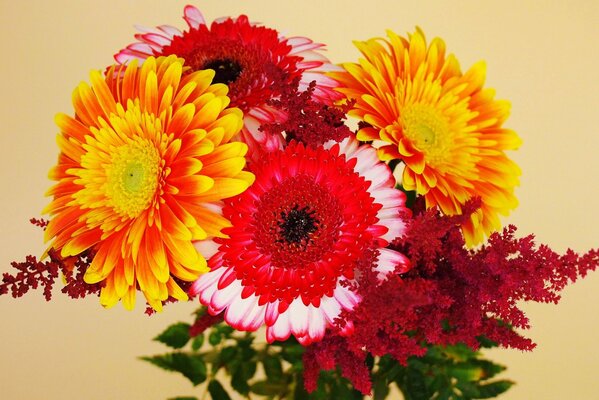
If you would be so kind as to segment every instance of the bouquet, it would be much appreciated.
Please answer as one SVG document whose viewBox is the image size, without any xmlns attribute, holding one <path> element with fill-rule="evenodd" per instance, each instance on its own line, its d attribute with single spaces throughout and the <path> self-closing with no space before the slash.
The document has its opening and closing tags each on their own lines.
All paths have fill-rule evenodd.
<svg viewBox="0 0 599 400">
<path fill-rule="evenodd" d="M 479 349 L 494 346 L 532 351 L 536 344 L 522 332 L 531 326 L 520 302 L 558 303 L 563 287 L 598 267 L 598 250 L 556 252 L 501 220 L 516 209 L 521 170 L 511 154 L 521 146 L 520 136 L 509 127 L 509 105 L 485 85 L 486 67 L 481 61 L 464 70 L 441 38 L 429 38 L 418 26 L 407 34 L 390 29 L 379 37 L 354 42 L 360 58 L 338 63 L 326 57 L 324 45 L 302 36 L 287 35 L 240 14 L 208 21 L 197 7 L 189 5 L 183 9 L 184 26 L 140 27 L 133 41 L 115 54 L 113 64 L 100 66 L 72 91 L 73 112 L 56 115 L 58 159 L 48 175 L 53 182 L 43 217 L 30 220 L 42 231 L 47 245 L 43 253 L 12 264 L 14 272 L 3 273 L 0 294 L 17 298 L 36 288 L 50 301 L 57 285 L 70 298 L 96 297 L 105 309 L 121 303 L 125 309 L 165 313 L 191 301 L 199 307 L 186 322 L 178 322 L 162 329 L 155 339 L 171 349 L 141 359 L 163 369 L 177 372 L 202 389 L 187 398 L 339 398 L 388 397 L 398 390 L 407 399 L 472 399 L 497 397 L 508 390 L 514 382 L 497 376 L 505 367 L 484 358 Z"/>
</svg>

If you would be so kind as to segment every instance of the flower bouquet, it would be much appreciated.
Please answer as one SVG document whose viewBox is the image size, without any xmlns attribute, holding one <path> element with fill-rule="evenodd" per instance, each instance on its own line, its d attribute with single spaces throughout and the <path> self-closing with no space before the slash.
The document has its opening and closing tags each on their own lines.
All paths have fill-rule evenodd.
<svg viewBox="0 0 599 400">
<path fill-rule="evenodd" d="M 106 309 L 120 303 L 131 311 L 142 297 L 147 314 L 170 310 L 190 300 L 199 306 L 189 321 L 170 325 L 154 338 L 170 349 L 165 353 L 141 357 L 155 366 L 180 373 L 200 389 L 191 398 L 227 399 L 232 397 L 286 399 L 388 398 L 398 391 L 407 399 L 474 399 L 495 397 L 507 391 L 514 382 L 497 376 L 505 367 L 484 358 L 479 349 L 497 346 L 531 351 L 536 345 L 521 332 L 530 327 L 520 301 L 556 303 L 564 286 L 598 267 L 599 251 L 557 253 L 500 221 L 519 205 L 515 193 L 522 171 L 509 155 L 521 145 L 520 137 L 508 126 L 509 104 L 485 86 L 485 63 L 476 63 L 464 72 L 441 38 L 428 40 L 420 27 L 405 35 L 389 29 L 385 36 L 354 42 L 362 56 L 338 65 L 325 56 L 323 45 L 305 37 L 287 35 L 240 15 L 208 21 L 195 6 L 183 8 L 184 26 L 140 27 L 134 41 L 115 54 L 115 64 L 102 65 L 72 92 L 73 113 L 57 114 L 59 159 L 48 175 L 53 181 L 43 219 L 31 219 L 44 233 L 46 252 L 12 264 L 17 271 L 3 274 L 0 294 L 18 297 L 39 288 L 50 301 L 56 280 L 62 280 L 61 292 L 75 299 L 95 295 Z"/>
</svg>

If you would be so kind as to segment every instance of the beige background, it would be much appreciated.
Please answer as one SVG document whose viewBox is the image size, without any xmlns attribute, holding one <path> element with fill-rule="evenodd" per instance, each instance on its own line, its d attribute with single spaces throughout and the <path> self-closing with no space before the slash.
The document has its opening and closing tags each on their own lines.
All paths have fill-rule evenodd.
<svg viewBox="0 0 599 400">
<path fill-rule="evenodd" d="M 386 27 L 404 34 L 419 24 L 430 37 L 441 36 L 465 68 L 481 58 L 488 63 L 488 85 L 496 88 L 498 97 L 511 100 L 514 109 L 507 125 L 518 131 L 525 143 L 513 157 L 524 169 L 519 196 L 522 206 L 506 221 L 518 225 L 522 234 L 534 232 L 540 240 L 563 252 L 568 246 L 580 251 L 599 245 L 599 216 L 597 175 L 599 171 L 599 50 L 599 1 L 586 1 L 324 1 L 197 1 L 208 19 L 247 12 L 250 18 L 291 35 L 304 35 L 328 44 L 328 55 L 335 62 L 356 60 L 357 54 L 350 41 L 383 35 Z M 145 0 L 59 1 L 28 1 L 0 0 L 0 123 L 1 234 L 0 272 L 9 271 L 9 261 L 22 260 L 27 253 L 42 253 L 41 232 L 27 223 L 48 202 L 42 195 L 49 185 L 46 174 L 57 158 L 53 117 L 58 111 L 71 113 L 70 93 L 80 80 L 88 80 L 89 69 L 101 69 L 112 60 L 112 54 L 133 40 L 133 24 L 185 26 L 181 18 L 184 1 Z M 184 379 L 142 363 L 135 358 L 164 350 L 149 340 L 168 324 L 179 320 L 188 321 L 195 304 L 168 306 L 162 315 L 146 318 L 141 301 L 134 312 L 126 312 L 119 306 L 106 312 L 94 299 L 71 301 L 57 293 L 54 302 L 46 303 L 40 293 L 31 293 L 23 299 L 0 298 L 0 398 L 9 399 L 164 399 L 178 395 L 202 395 Z M 528 333 L 540 346 L 532 353 L 502 350 L 491 353 L 493 358 L 510 366 L 503 376 L 519 382 L 503 399 L 597 399 L 599 352 L 596 339 L 599 326 L 599 273 L 594 274 L 566 290 L 560 305 L 525 305 L 534 327 Z"/>
</svg>

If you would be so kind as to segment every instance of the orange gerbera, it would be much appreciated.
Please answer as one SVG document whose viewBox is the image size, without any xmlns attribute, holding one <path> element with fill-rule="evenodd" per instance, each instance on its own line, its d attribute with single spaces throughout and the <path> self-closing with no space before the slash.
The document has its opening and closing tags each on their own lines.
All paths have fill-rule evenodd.
<svg viewBox="0 0 599 400">
<path fill-rule="evenodd" d="M 82 82 L 73 93 L 75 118 L 60 113 L 55 119 L 61 131 L 57 138 L 61 152 L 57 165 L 50 171 L 50 178 L 59 182 L 47 192 L 54 198 L 44 211 L 52 216 L 45 233 L 52 246 L 63 257 L 74 256 L 90 248 L 95 255 L 83 279 L 88 283 L 105 282 L 100 297 L 101 304 L 109 308 L 122 299 L 127 310 L 134 307 L 136 289 L 140 289 L 152 307 L 158 311 L 169 296 L 182 301 L 188 297 L 175 280 L 192 281 L 207 270 L 205 259 L 195 249 L 192 242 L 212 236 L 223 236 L 220 230 L 230 222 L 221 216 L 219 201 L 243 192 L 253 181 L 253 174 L 243 171 L 247 145 L 229 141 L 242 128 L 242 111 L 228 107 L 227 87 L 222 84 L 211 85 L 214 74 L 211 70 L 183 74 L 183 60 L 172 57 L 148 58 L 140 68 L 136 62 L 109 70 L 105 79 L 98 71 L 91 72 L 91 87 Z"/>
<path fill-rule="evenodd" d="M 358 63 L 343 64 L 345 71 L 329 73 L 342 84 L 338 90 L 356 102 L 351 113 L 369 124 L 358 133 L 359 140 L 381 140 L 386 143 L 379 148 L 379 155 L 383 160 L 400 159 L 405 163 L 402 185 L 408 190 L 414 190 L 425 198 L 427 208 L 438 206 L 447 215 L 460 214 L 465 203 L 471 198 L 480 197 L 483 205 L 462 228 L 468 245 L 475 245 L 491 232 L 501 227 L 498 215 L 506 215 L 518 204 L 513 190 L 519 183 L 520 169 L 503 151 L 518 148 L 521 142 L 516 132 L 501 127 L 509 114 L 509 102 L 494 100 L 494 90 L 483 88 L 485 77 L 485 65 L 481 62 L 476 64 L 464 74 L 460 70 L 458 62 L 453 55 L 445 56 L 445 43 L 437 37 L 427 46 L 422 30 L 418 30 L 406 39 L 388 31 L 389 40 L 379 38 L 355 43 L 365 58 Z"/>
</svg>

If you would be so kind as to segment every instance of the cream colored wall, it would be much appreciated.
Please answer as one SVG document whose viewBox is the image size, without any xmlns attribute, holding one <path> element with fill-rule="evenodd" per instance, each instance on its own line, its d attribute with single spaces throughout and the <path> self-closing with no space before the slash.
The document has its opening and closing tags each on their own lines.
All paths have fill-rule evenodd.
<svg viewBox="0 0 599 400">
<path fill-rule="evenodd" d="M 383 35 L 386 27 L 405 34 L 419 24 L 431 39 L 435 34 L 445 39 L 449 50 L 457 55 L 464 69 L 481 58 L 488 64 L 488 85 L 497 89 L 497 97 L 511 100 L 514 109 L 507 125 L 518 131 L 525 143 L 513 157 L 523 169 L 519 209 L 506 221 L 519 225 L 521 234 L 535 232 L 539 240 L 559 249 L 583 250 L 599 244 L 599 209 L 597 176 L 599 172 L 599 51 L 599 2 L 595 1 L 310 1 L 278 1 L 196 1 L 209 20 L 220 16 L 246 13 L 253 19 L 290 35 L 304 35 L 328 44 L 328 54 L 334 62 L 356 60 L 357 54 L 350 41 Z M 9 271 L 9 263 L 31 253 L 39 255 L 43 249 L 40 232 L 28 224 L 29 217 L 37 216 L 47 201 L 42 195 L 49 185 L 45 175 L 56 160 L 54 113 L 71 112 L 70 93 L 80 80 L 87 80 L 89 69 L 103 69 L 115 51 L 132 41 L 133 24 L 185 26 L 181 18 L 184 1 L 147 0 L 59 1 L 26 1 L 0 0 L 0 118 L 1 234 L 0 272 Z M 70 301 L 56 291 L 55 301 L 47 304 L 38 292 L 16 301 L 4 296 L 0 300 L 0 396 L 4 399 L 164 399 L 178 395 L 201 395 L 184 380 L 138 361 L 136 357 L 164 350 L 149 340 L 166 325 L 177 320 L 188 321 L 195 304 L 170 305 L 161 316 L 145 317 L 141 302 L 133 313 L 119 307 L 104 311 L 94 299 Z M 599 273 L 595 273 L 565 291 L 561 305 L 526 305 L 533 327 L 528 334 L 540 344 L 535 352 L 495 351 L 492 358 L 510 366 L 504 376 L 519 382 L 503 399 L 595 399 L 599 370 L 599 352 L 596 340 L 599 323 Z"/>
</svg>

